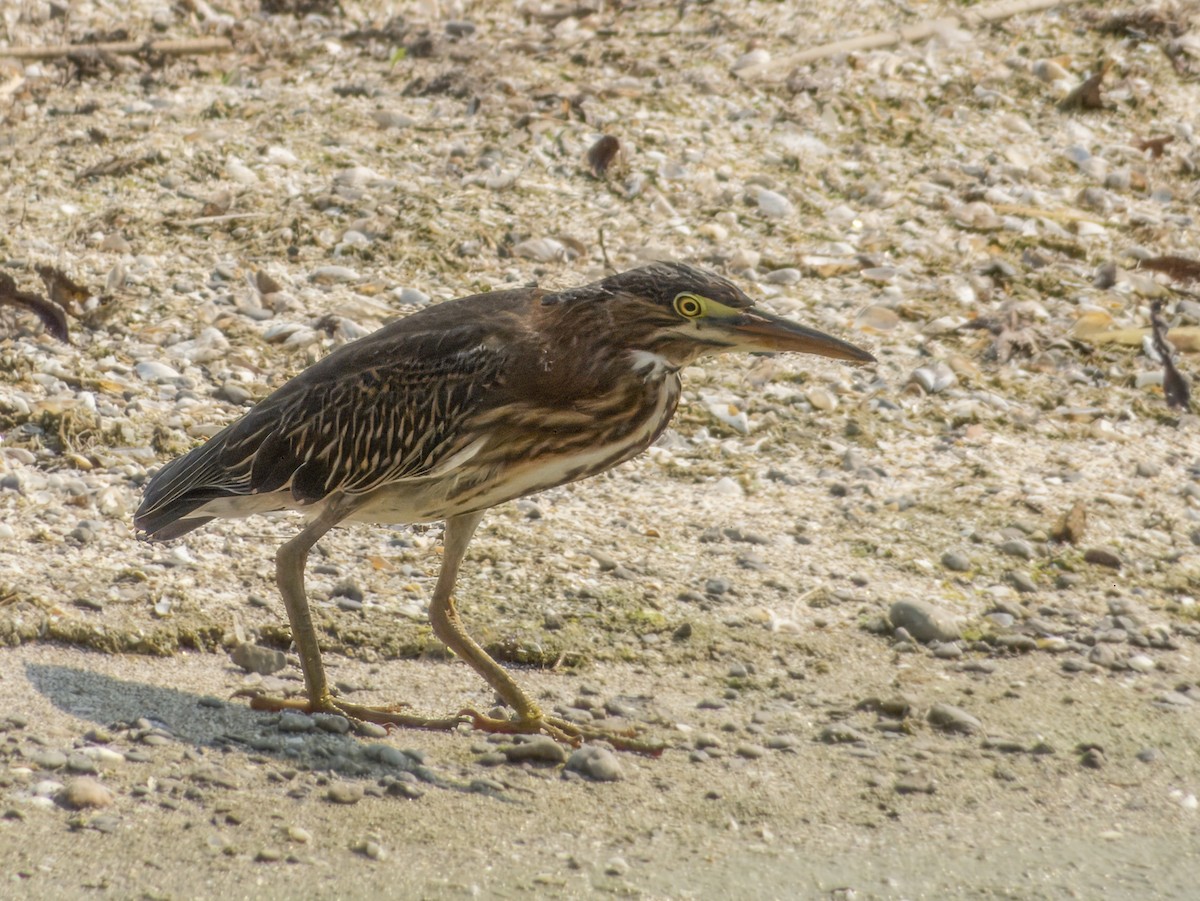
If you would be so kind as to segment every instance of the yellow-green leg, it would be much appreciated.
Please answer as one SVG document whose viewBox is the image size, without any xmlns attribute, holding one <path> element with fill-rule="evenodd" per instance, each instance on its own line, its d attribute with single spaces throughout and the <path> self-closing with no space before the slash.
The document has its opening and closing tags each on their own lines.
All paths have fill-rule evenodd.
<svg viewBox="0 0 1200 901">
<path fill-rule="evenodd" d="M 306 595 L 304 576 L 308 555 L 315 543 L 350 511 L 334 500 L 293 539 L 282 546 L 276 554 L 277 581 L 284 603 L 304 676 L 307 697 L 303 699 L 285 699 L 256 695 L 252 696 L 251 708 L 262 710 L 295 710 L 343 714 L 351 718 L 389 726 L 434 729 L 451 729 L 463 722 L 464 717 L 430 718 L 399 713 L 400 705 L 389 707 L 375 707 L 353 704 L 335 699 L 330 692 L 316 633 Z"/>
<path fill-rule="evenodd" d="M 623 749 L 655 754 L 662 750 L 661 744 L 636 740 L 631 734 L 609 732 L 587 728 L 559 718 L 545 715 L 540 708 L 517 683 L 505 668 L 495 661 L 465 630 L 453 601 L 453 590 L 457 580 L 460 565 L 476 528 L 482 517 L 482 512 L 450 517 L 446 523 L 442 565 L 429 610 L 430 621 L 434 632 L 451 651 L 470 665 L 516 713 L 516 718 L 507 720 L 490 717 L 471 709 L 462 711 L 478 730 L 493 732 L 526 734 L 543 733 L 557 740 L 577 746 L 585 739 L 604 739 Z"/>
</svg>

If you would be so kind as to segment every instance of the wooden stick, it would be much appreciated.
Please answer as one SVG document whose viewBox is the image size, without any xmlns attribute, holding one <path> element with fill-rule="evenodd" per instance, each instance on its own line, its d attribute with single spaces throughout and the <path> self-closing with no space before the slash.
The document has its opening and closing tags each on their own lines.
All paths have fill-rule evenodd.
<svg viewBox="0 0 1200 901">
<path fill-rule="evenodd" d="M 888 47 L 903 43 L 914 43 L 927 39 L 948 28 L 975 25 L 999 21 L 1021 14 L 1041 11 L 1055 7 L 1075 5 L 1086 0 L 1002 0 L 988 6 L 965 10 L 961 13 L 898 28 L 892 31 L 880 32 L 835 42 L 800 52 L 781 59 L 770 68 L 781 77 L 796 66 L 844 53 Z"/>
<path fill-rule="evenodd" d="M 80 54 L 132 54 L 147 52 L 171 56 L 180 56 L 227 52 L 233 49 L 231 41 L 220 37 L 184 40 L 111 42 L 107 43 L 54 45 L 41 47 L 22 47 L 0 48 L 0 58 L 29 59 L 49 59 Z"/>
</svg>

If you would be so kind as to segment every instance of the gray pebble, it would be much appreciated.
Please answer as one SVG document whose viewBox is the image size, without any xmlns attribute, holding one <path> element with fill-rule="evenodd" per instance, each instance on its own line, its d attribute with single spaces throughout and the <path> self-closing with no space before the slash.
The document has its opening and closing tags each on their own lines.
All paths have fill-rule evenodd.
<svg viewBox="0 0 1200 901">
<path fill-rule="evenodd" d="M 26 755 L 28 760 L 41 769 L 52 770 L 66 766 L 68 759 L 67 754 L 61 751 L 49 749 L 36 749 Z"/>
<path fill-rule="evenodd" d="M 960 708 L 947 704 L 939 703 L 932 706 L 927 715 L 927 719 L 930 724 L 947 732 L 966 734 L 971 734 L 982 731 L 982 723 L 975 716 Z"/>
<path fill-rule="evenodd" d="M 1001 552 L 1007 555 L 1014 556 L 1022 559 L 1029 560 L 1033 558 L 1034 552 L 1032 545 L 1028 542 L 1022 539 L 1009 539 L 1000 545 Z"/>
<path fill-rule="evenodd" d="M 1139 477 L 1148 478 L 1152 478 L 1157 476 L 1161 473 L 1161 468 L 1158 464 L 1148 461 L 1139 461 L 1136 466 L 1136 472 Z"/>
<path fill-rule="evenodd" d="M 1117 664 L 1117 656 L 1115 651 L 1109 644 L 1099 643 L 1092 648 L 1088 655 L 1088 662 L 1098 666 L 1111 669 Z"/>
<path fill-rule="evenodd" d="M 730 591 L 731 585 L 726 579 L 714 578 L 706 580 L 704 588 L 705 594 L 716 597 L 723 595 Z"/>
<path fill-rule="evenodd" d="M 939 659 L 958 659 L 962 657 L 964 652 L 962 646 L 956 642 L 944 642 L 933 645 L 933 656 Z"/>
<path fill-rule="evenodd" d="M 915 639 L 922 642 L 936 641 L 947 642 L 958 640 L 961 636 L 961 632 L 958 618 L 949 612 L 932 604 L 918 600 L 902 600 L 892 604 L 889 610 L 889 617 L 894 627 L 905 630 Z"/>
<path fill-rule="evenodd" d="M 740 757 L 747 759 L 759 759 L 766 754 L 766 750 L 761 746 L 750 744 L 740 744 L 735 749 L 735 754 Z"/>
<path fill-rule="evenodd" d="M 577 773 L 595 781 L 617 781 L 623 778 L 622 767 L 616 756 L 612 751 L 598 745 L 585 745 L 572 753 L 566 763 L 566 771 Z"/>
<path fill-rule="evenodd" d="M 1017 591 L 1023 593 L 1033 593 L 1037 591 L 1037 585 L 1029 575 L 1021 571 L 1012 571 L 1008 573 L 1008 578 Z"/>
<path fill-rule="evenodd" d="M 513 763 L 525 761 L 543 762 L 555 765 L 563 763 L 567 758 L 565 749 L 557 742 L 547 736 L 536 736 L 527 741 L 518 743 L 504 749 L 504 754 L 507 760 Z"/>
<path fill-rule="evenodd" d="M 1094 565 L 1104 566 L 1109 568 L 1118 569 L 1122 568 L 1122 561 L 1119 555 L 1111 549 L 1102 547 L 1097 547 L 1086 550 L 1083 558 L 1085 561 Z"/>
<path fill-rule="evenodd" d="M 413 800 L 423 797 L 424 793 L 420 788 L 408 782 L 400 780 L 396 780 L 388 785 L 387 792 L 388 796 L 398 797 Z"/>
<path fill-rule="evenodd" d="M 966 572 L 972 567 L 969 558 L 963 553 L 956 551 L 946 551 L 941 558 L 941 562 L 944 567 L 955 572 Z"/>
<path fill-rule="evenodd" d="M 895 783 L 894 790 L 899 794 L 933 794 L 936 790 L 936 785 L 930 777 L 919 774 L 911 774 L 902 777 Z"/>
<path fill-rule="evenodd" d="M 317 727 L 312 717 L 305 714 L 291 711 L 283 711 L 279 717 L 278 727 L 281 732 L 296 733 L 310 732 Z"/>
<path fill-rule="evenodd" d="M 819 740 L 826 743 L 850 743 L 867 742 L 868 738 L 866 734 L 846 724 L 840 723 L 835 723 L 823 727 L 818 735 Z"/>
<path fill-rule="evenodd" d="M 278 650 L 259 646 L 249 642 L 242 642 L 229 654 L 232 662 L 247 672 L 263 675 L 269 675 L 278 671 L 286 666 L 286 659 L 284 653 Z"/>
<path fill-rule="evenodd" d="M 95 759 L 86 755 L 77 753 L 73 753 L 68 756 L 67 763 L 67 768 L 74 772 L 86 774 L 94 774 L 98 773 L 98 765 Z"/>
<path fill-rule="evenodd" d="M 357 735 L 370 738 L 381 738 L 386 737 L 388 733 L 386 728 L 379 724 L 362 721 L 358 721 L 353 724 L 354 731 Z"/>
<path fill-rule="evenodd" d="M 349 732 L 351 723 L 348 718 L 344 716 L 333 714 L 318 713 L 311 716 L 310 718 L 318 729 L 327 732 L 335 734 L 345 734 Z"/>
</svg>

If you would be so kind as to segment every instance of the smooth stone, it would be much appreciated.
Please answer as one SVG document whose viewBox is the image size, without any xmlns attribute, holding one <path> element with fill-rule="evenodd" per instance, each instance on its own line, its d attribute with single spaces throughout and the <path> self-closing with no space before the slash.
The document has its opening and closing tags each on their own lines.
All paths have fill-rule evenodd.
<svg viewBox="0 0 1200 901">
<path fill-rule="evenodd" d="M 276 649 L 262 647 L 249 642 L 242 642 L 230 654 L 231 661 L 245 671 L 262 675 L 269 675 L 283 669 L 286 665 L 286 658 L 283 652 Z"/>
<path fill-rule="evenodd" d="M 1123 566 L 1120 556 L 1114 551 L 1110 549 L 1101 547 L 1095 547 L 1087 550 L 1084 555 L 1085 562 L 1114 569 L 1119 569 Z"/>
<path fill-rule="evenodd" d="M 567 771 L 577 773 L 591 780 L 605 782 L 622 780 L 623 776 L 621 764 L 613 752 L 597 745 L 585 745 L 571 753 L 565 767 Z"/>
<path fill-rule="evenodd" d="M 942 642 L 950 642 L 958 640 L 961 636 L 961 627 L 957 616 L 928 602 L 913 599 L 894 602 L 889 610 L 889 618 L 894 628 L 906 630 L 912 637 L 921 642 L 937 641 Z"/>
<path fill-rule="evenodd" d="M 504 749 L 504 755 L 509 762 L 533 761 L 557 765 L 564 762 L 568 758 L 565 749 L 557 742 L 545 736 L 539 736 L 525 742 L 518 743 Z"/>
<path fill-rule="evenodd" d="M 305 714 L 291 711 L 285 711 L 280 714 L 278 727 L 281 732 L 300 733 L 312 731 L 316 726 L 313 718 Z"/>
<path fill-rule="evenodd" d="M 930 724 L 945 731 L 966 734 L 972 734 L 981 731 L 983 727 L 980 720 L 963 709 L 947 704 L 939 703 L 932 706 L 927 715 L 927 719 Z"/>
<path fill-rule="evenodd" d="M 964 554 L 956 551 L 946 551 L 941 558 L 941 563 L 945 568 L 954 572 L 965 572 L 971 569 L 970 559 Z"/>
<path fill-rule="evenodd" d="M 1011 539 L 1004 542 L 1000 545 L 1001 552 L 1008 555 L 1018 557 L 1022 559 L 1029 560 L 1033 558 L 1034 552 L 1032 545 L 1025 541 L 1020 539 Z"/>
<path fill-rule="evenodd" d="M 364 796 L 363 786 L 357 783 L 345 782 L 339 782 L 330 786 L 326 793 L 326 798 L 330 801 L 337 804 L 350 805 L 358 803 Z"/>
</svg>

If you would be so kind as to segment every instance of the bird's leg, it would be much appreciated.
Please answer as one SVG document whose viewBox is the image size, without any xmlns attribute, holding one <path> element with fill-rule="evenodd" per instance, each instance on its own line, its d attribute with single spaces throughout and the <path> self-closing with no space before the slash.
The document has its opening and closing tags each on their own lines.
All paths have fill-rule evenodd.
<svg viewBox="0 0 1200 901">
<path fill-rule="evenodd" d="M 630 733 L 616 733 L 584 727 L 560 718 L 546 715 L 505 669 L 490 656 L 464 629 L 452 596 L 462 559 L 483 513 L 470 513 L 447 518 L 442 565 L 429 610 L 429 617 L 434 633 L 454 653 L 470 665 L 516 713 L 515 719 L 497 719 L 470 709 L 462 711 L 477 729 L 491 732 L 524 734 L 543 733 L 557 740 L 577 746 L 585 739 L 604 739 L 621 749 L 653 754 L 661 753 L 662 747 L 659 743 L 639 741 Z"/>
<path fill-rule="evenodd" d="M 450 729 L 462 722 L 462 717 L 434 719 L 398 713 L 398 707 L 371 707 L 335 700 L 330 691 L 306 594 L 304 578 L 308 554 L 317 541 L 350 511 L 335 499 L 294 538 L 283 545 L 276 554 L 277 582 L 284 602 L 305 681 L 307 699 L 281 699 L 252 695 L 251 707 L 260 710 L 277 710 L 293 709 L 308 712 L 328 712 L 385 725 L 437 729 Z"/>
</svg>

